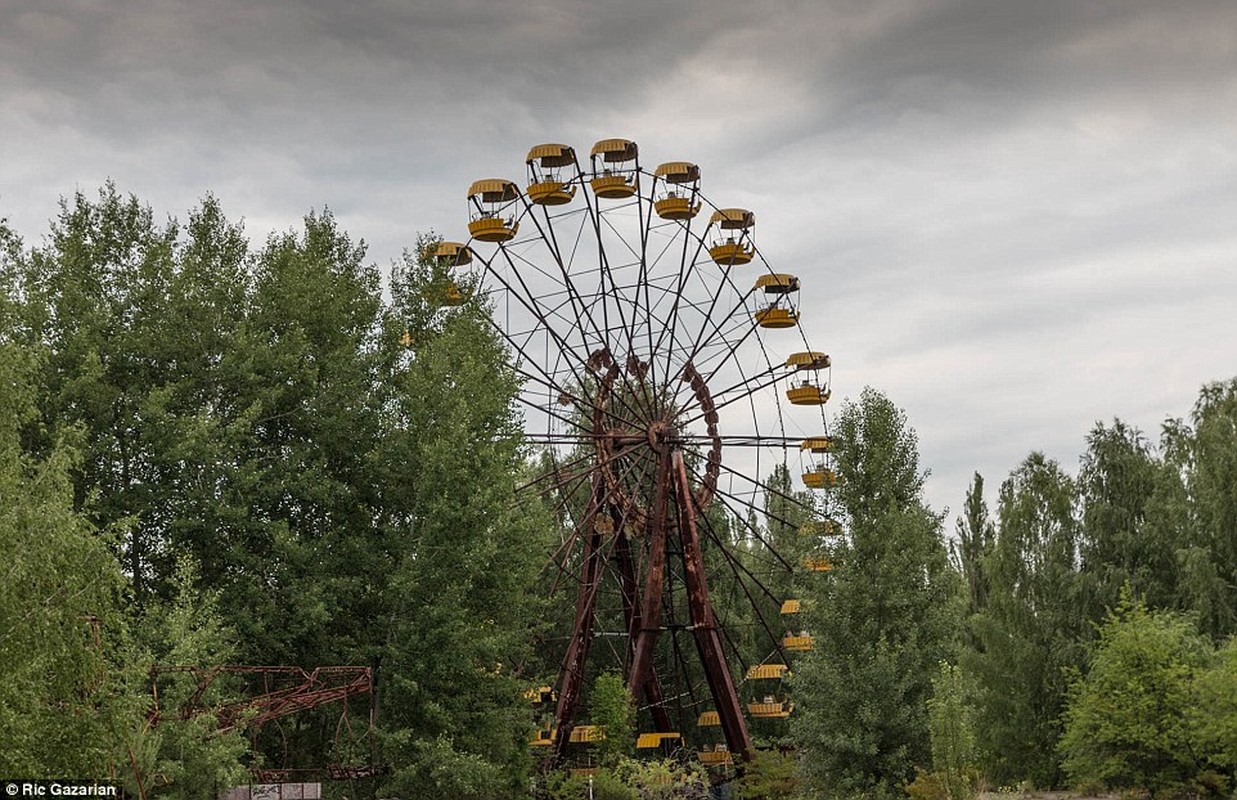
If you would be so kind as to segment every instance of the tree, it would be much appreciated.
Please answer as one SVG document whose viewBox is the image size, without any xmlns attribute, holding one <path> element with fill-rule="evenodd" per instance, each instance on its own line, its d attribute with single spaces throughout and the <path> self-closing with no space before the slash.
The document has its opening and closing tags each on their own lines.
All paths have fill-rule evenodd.
<svg viewBox="0 0 1237 800">
<path fill-rule="evenodd" d="M 41 459 L 20 452 L 20 430 L 35 421 L 36 353 L 12 343 L 8 330 L 0 330 L 0 386 L 5 386 L 5 402 L 0 405 L 0 544 L 6 561 L 0 572 L 0 694 L 0 775 L 106 777 L 117 755 L 114 744 L 137 710 L 134 696 L 126 692 L 107 644 L 124 631 L 121 596 L 125 582 L 106 545 L 113 532 L 99 532 L 74 508 L 71 474 L 77 455 L 71 440 L 58 443 Z"/>
<path fill-rule="evenodd" d="M 1200 674 L 1197 683 L 1196 702 L 1192 711 L 1197 724 L 1198 743 L 1199 751 L 1208 755 L 1217 768 L 1227 768 L 1231 786 L 1237 785 L 1237 637 L 1233 637 L 1218 649 L 1208 669 Z"/>
<path fill-rule="evenodd" d="M 1118 608 L 1108 616 L 1100 631 L 1087 675 L 1076 674 L 1069 688 L 1069 703 L 1064 714 L 1065 729 L 1059 745 L 1066 774 L 1074 783 L 1101 783 L 1110 788 L 1140 788 L 1153 793 L 1187 786 L 1203 766 L 1197 749 L 1195 676 L 1208 661 L 1209 646 L 1188 621 L 1170 612 L 1149 611 L 1143 602 L 1134 600 L 1127 585 Z"/>
<path fill-rule="evenodd" d="M 808 618 L 816 648 L 803 659 L 792 684 L 797 706 L 792 728 L 800 743 L 807 788 L 826 796 L 868 795 L 886 797 L 899 796 L 915 765 L 929 763 L 927 703 L 938 662 L 954 657 L 960 632 L 962 591 L 956 575 L 950 568 L 941 534 L 941 519 L 924 505 L 915 434 L 903 414 L 887 397 L 868 387 L 857 403 L 845 403 L 837 420 L 836 453 L 840 485 L 836 492 L 849 534 L 835 549 L 836 569 L 826 574 L 813 594 Z"/>
<path fill-rule="evenodd" d="M 38 398 L 43 424 L 27 431 L 38 440 L 26 444 L 36 452 L 47 453 L 67 427 L 81 426 L 81 457 L 75 469 L 75 506 L 84 509 L 88 495 L 95 493 L 88 513 L 101 528 L 126 519 L 125 538 L 117 543 L 139 603 L 151 592 L 155 557 L 161 546 L 157 517 L 161 506 L 150 490 L 165 483 L 145 439 L 145 411 L 151 391 L 166 381 L 170 364 L 161 352 L 168 333 L 162 329 L 179 228 L 174 221 L 159 227 L 150 210 L 132 197 L 124 198 L 108 183 L 93 203 L 81 192 L 62 204 L 47 244 L 22 260 L 22 333 L 27 344 L 45 349 Z"/>
<path fill-rule="evenodd" d="M 1088 616 L 1098 623 L 1108 609 L 1115 608 L 1123 585 L 1128 583 L 1153 606 L 1171 605 L 1175 587 L 1176 566 L 1171 540 L 1166 539 L 1163 530 L 1147 525 L 1147 506 L 1153 500 L 1159 467 L 1141 433 L 1118 420 L 1109 427 L 1098 423 L 1090 433 L 1078 480 L 1081 519 L 1079 547 L 1082 572 L 1088 598 Z"/>
<path fill-rule="evenodd" d="M 796 760 L 793 754 L 786 753 L 775 750 L 758 750 L 753 753 L 753 758 L 747 765 L 744 773 L 737 781 L 738 796 L 746 800 L 788 800 L 798 796 L 800 782 Z"/>
<path fill-rule="evenodd" d="M 636 709 L 634 701 L 627 689 L 626 683 L 621 675 L 613 672 L 605 672 L 596 677 L 590 697 L 590 713 L 591 723 L 600 727 L 604 732 L 604 738 L 593 745 L 600 765 L 612 768 L 621 757 L 631 755 L 636 734 Z"/>
<path fill-rule="evenodd" d="M 503 797 L 526 791 L 532 714 L 522 696 L 533 634 L 542 624 L 543 603 L 534 588 L 554 526 L 538 504 L 516 502 L 515 487 L 524 462 L 518 420 L 511 403 L 517 384 L 479 300 L 428 319 L 398 366 L 392 412 L 398 421 L 383 443 L 382 459 L 392 487 L 386 504 L 393 524 L 404 526 L 392 541 L 393 575 L 379 708 L 385 755 L 395 771 L 385 790 L 410 796 Z M 394 282 L 411 296 L 395 298 L 396 308 L 413 306 L 426 286 L 421 281 Z M 405 320 L 393 319 L 385 325 L 394 342 Z M 425 266 L 409 255 L 404 269 L 415 276 Z"/>
<path fill-rule="evenodd" d="M 1146 512 L 1155 537 L 1170 541 L 1175 550 L 1177 571 L 1176 606 L 1198 613 L 1202 630 L 1218 641 L 1237 632 L 1237 596 L 1231 589 L 1237 582 L 1237 389 L 1237 379 L 1204 385 L 1188 422 L 1178 419 L 1165 422 L 1161 442 L 1165 465 L 1159 473 L 1154 496 Z"/>
<path fill-rule="evenodd" d="M 173 579 L 180 588 L 172 601 L 149 603 L 133 626 L 136 635 L 133 650 L 127 655 L 131 674 L 136 680 L 135 692 L 144 695 L 146 713 L 137 719 L 124 740 L 131 757 L 122 774 L 129 792 L 136 797 L 141 789 L 158 796 L 180 800 L 212 800 L 224 789 L 241 783 L 248 776 L 242 762 L 249 754 L 249 742 L 241 729 L 220 733 L 217 720 L 211 712 L 183 715 L 191 701 L 200 711 L 235 698 L 224 693 L 225 681 L 217 681 L 199 697 L 196 677 L 185 672 L 160 675 L 157 694 L 151 694 L 147 683 L 157 665 L 193 666 L 207 668 L 233 661 L 234 635 L 218 611 L 218 593 L 200 591 L 196 564 L 187 556 L 179 557 Z M 158 711 L 157 725 L 151 712 Z"/>
<path fill-rule="evenodd" d="M 977 614 L 986 607 L 989 589 L 989 579 L 985 570 L 984 559 L 994 548 L 995 530 L 989 518 L 988 509 L 983 496 L 984 482 L 982 477 L 977 471 L 974 475 L 966 496 L 964 506 L 964 516 L 958 519 L 956 525 L 958 539 L 951 543 L 951 562 L 966 583 L 969 595 L 969 614 Z"/>
<path fill-rule="evenodd" d="M 1029 780 L 1038 786 L 1055 786 L 1060 775 L 1054 748 L 1060 732 L 1059 716 L 1064 706 L 1065 688 L 1064 668 L 1081 666 L 1084 657 L 1082 641 L 1088 626 L 1078 575 L 1078 526 L 1073 514 L 1075 490 L 1072 480 L 1055 463 L 1034 452 L 1001 486 L 996 543 L 990 557 L 985 560 L 990 586 L 987 609 L 971 621 L 980 647 L 963 660 L 965 670 L 976 677 L 979 694 L 977 729 L 985 746 L 988 772 L 995 780 L 1014 782 Z"/>
<path fill-rule="evenodd" d="M 933 679 L 933 696 L 928 702 L 929 726 L 933 770 L 941 776 L 947 800 L 969 800 L 978 794 L 978 772 L 976 764 L 976 742 L 972 710 L 967 701 L 963 676 L 957 666 L 942 662 L 938 673 Z"/>
</svg>

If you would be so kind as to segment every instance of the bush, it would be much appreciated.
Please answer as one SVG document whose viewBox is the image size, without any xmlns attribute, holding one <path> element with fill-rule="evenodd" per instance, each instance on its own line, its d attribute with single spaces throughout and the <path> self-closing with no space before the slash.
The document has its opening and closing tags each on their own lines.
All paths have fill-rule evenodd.
<svg viewBox="0 0 1237 800">
<path fill-rule="evenodd" d="M 799 780 L 794 756 L 776 751 L 757 750 L 748 764 L 744 775 L 737 781 L 738 797 L 744 800 L 785 800 L 796 796 L 799 786 Z"/>
<path fill-rule="evenodd" d="M 1173 613 L 1149 611 L 1143 603 L 1132 601 L 1127 590 L 1117 611 L 1109 614 L 1094 648 L 1090 672 L 1071 681 L 1068 705 L 1064 715 L 1065 731 L 1058 746 L 1064 760 L 1064 769 L 1072 782 L 1100 781 L 1110 788 L 1138 788 L 1160 797 L 1193 787 L 1204 766 L 1196 748 L 1198 740 L 1196 674 L 1206 667 L 1211 648 L 1187 619 Z"/>
<path fill-rule="evenodd" d="M 918 769 L 914 784 L 933 776 L 939 776 L 943 800 L 970 800 L 978 795 L 979 777 L 975 764 L 976 737 L 974 731 L 973 712 L 964 699 L 963 676 L 957 667 L 941 661 L 938 674 L 932 680 L 934 695 L 928 702 L 930 743 L 934 770 L 929 776 Z"/>
</svg>

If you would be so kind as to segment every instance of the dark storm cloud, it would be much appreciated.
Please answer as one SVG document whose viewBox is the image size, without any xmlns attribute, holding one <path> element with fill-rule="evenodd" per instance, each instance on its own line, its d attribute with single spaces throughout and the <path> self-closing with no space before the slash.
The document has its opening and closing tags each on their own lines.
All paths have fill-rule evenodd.
<svg viewBox="0 0 1237 800">
<path fill-rule="evenodd" d="M 1237 357 L 1237 233 L 1237 6 L 1229 2 L 1130 2 L 927 0 L 800 2 L 221 2 L 34 0 L 0 5 L 0 214 L 35 242 L 61 194 L 92 190 L 110 176 L 164 213 L 181 214 L 210 190 L 258 236 L 293 224 L 309 208 L 326 206 L 386 264 L 423 229 L 457 236 L 464 226 L 463 190 L 472 179 L 491 175 L 521 178 L 525 149 L 540 141 L 565 141 L 582 150 L 605 135 L 637 138 L 647 163 L 684 157 L 701 163 L 710 198 L 758 210 L 760 246 L 774 264 L 804 278 L 805 330 L 835 354 L 837 394 L 855 396 L 867 382 L 888 391 L 919 429 L 934 503 L 957 506 L 971 470 L 983 469 L 992 485 L 1029 450 L 1039 447 L 1071 467 L 1094 420 L 1118 414 L 1146 427 L 1188 409 L 1199 382 L 1231 376 Z"/>
</svg>

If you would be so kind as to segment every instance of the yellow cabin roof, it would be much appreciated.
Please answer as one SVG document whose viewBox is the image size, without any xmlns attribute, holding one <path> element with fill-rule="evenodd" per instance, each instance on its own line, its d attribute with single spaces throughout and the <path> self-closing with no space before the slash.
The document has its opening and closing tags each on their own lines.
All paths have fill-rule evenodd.
<svg viewBox="0 0 1237 800">
<path fill-rule="evenodd" d="M 832 451 L 833 445 L 833 441 L 831 437 L 825 436 L 820 436 L 816 437 L 811 437 L 803 440 L 800 446 L 802 451 L 809 451 L 817 453 Z"/>
<path fill-rule="evenodd" d="M 754 213 L 748 210 L 739 208 L 727 208 L 715 211 L 710 220 L 710 224 L 717 224 L 724 229 L 747 229 L 755 224 L 755 218 Z"/>
<path fill-rule="evenodd" d="M 759 275 L 754 286 L 754 290 L 766 289 L 770 289 L 786 291 L 798 291 L 800 287 L 798 278 L 794 275 L 777 273 Z"/>
<path fill-rule="evenodd" d="M 636 745 L 636 749 L 649 749 L 659 747 L 666 741 L 681 740 L 681 734 L 676 732 L 658 732 L 656 733 L 643 733 L 639 734 Z"/>
<path fill-rule="evenodd" d="M 704 711 L 698 716 L 697 723 L 697 727 L 713 727 L 720 726 L 720 716 L 718 711 Z"/>
<path fill-rule="evenodd" d="M 680 161 L 661 163 L 653 173 L 668 183 L 680 184 L 700 180 L 700 168 L 695 163 Z"/>
<path fill-rule="evenodd" d="M 456 242 L 442 241 L 434 249 L 432 253 L 433 257 L 447 259 L 457 266 L 471 263 L 472 259 L 472 252 L 466 245 Z"/>
<path fill-rule="evenodd" d="M 592 156 L 604 155 L 604 162 L 620 162 L 635 159 L 638 153 L 638 147 L 634 141 L 620 138 L 598 140 L 593 146 L 591 152 Z"/>
<path fill-rule="evenodd" d="M 748 669 L 746 676 L 748 680 L 781 679 L 788 670 L 788 666 L 784 664 L 763 664 L 754 666 Z"/>
<path fill-rule="evenodd" d="M 780 610 L 780 614 L 786 615 L 799 613 L 802 609 L 801 601 L 797 599 L 789 599 L 784 601 Z"/>
<path fill-rule="evenodd" d="M 606 738 L 604 728 L 594 725 L 580 725 L 573 728 L 570 736 L 569 741 L 573 743 L 585 743 L 602 740 Z"/>
<path fill-rule="evenodd" d="M 785 361 L 785 365 L 789 367 L 795 367 L 799 369 L 821 369 L 829 367 L 831 363 L 830 355 L 817 351 L 805 351 L 791 354 Z"/>
<path fill-rule="evenodd" d="M 512 201 L 519 196 L 519 189 L 513 182 L 503 179 L 492 178 L 477 180 L 471 185 L 468 191 L 468 197 L 479 197 L 484 202 L 492 203 Z"/>
<path fill-rule="evenodd" d="M 537 145 L 530 149 L 526 158 L 526 163 L 538 162 L 543 167 L 550 168 L 566 166 L 574 163 L 576 159 L 574 149 L 569 145 L 551 143 Z"/>
</svg>

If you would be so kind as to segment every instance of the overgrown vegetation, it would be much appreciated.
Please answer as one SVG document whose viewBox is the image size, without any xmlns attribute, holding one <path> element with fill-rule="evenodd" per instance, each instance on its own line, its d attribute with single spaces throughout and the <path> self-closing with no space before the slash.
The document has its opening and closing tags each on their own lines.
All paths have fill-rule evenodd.
<svg viewBox="0 0 1237 800">
<path fill-rule="evenodd" d="M 545 606 L 536 587 L 558 523 L 549 507 L 512 501 L 529 468 L 513 399 L 519 383 L 479 301 L 441 313 L 442 269 L 417 256 L 433 239 L 418 240 L 386 284 L 328 212 L 309 214 L 300 229 L 272 235 L 257 248 L 209 197 L 182 222 L 157 222 L 149 208 L 106 185 L 96 198 L 70 197 L 40 245 L 28 248 L 0 223 L 0 544 L 7 556 L 0 576 L 0 775 L 118 777 L 136 795 L 205 798 L 242 779 L 250 767 L 384 762 L 392 772 L 354 793 L 473 799 L 528 797 L 530 784 L 560 800 L 584 796 L 589 775 L 536 778 L 527 742 L 536 717 L 522 690 L 551 680 L 559 665 L 532 643 L 560 636 L 575 609 Z M 767 479 L 765 527 L 711 510 L 707 525 L 733 552 L 708 544 L 705 568 L 726 572 L 725 557 L 766 577 L 772 595 L 746 599 L 734 586 L 716 586 L 715 605 L 743 662 L 769 659 L 767 628 L 786 596 L 803 602 L 794 626 L 812 634 L 814 650 L 792 656 L 792 719 L 755 721 L 756 759 L 729 789 L 742 798 L 896 797 L 959 800 L 988 785 L 1105 788 L 1166 797 L 1232 794 L 1237 762 L 1237 380 L 1205 386 L 1189 417 L 1166 421 L 1156 443 L 1119 420 L 1093 428 L 1076 474 L 1033 452 L 1000 484 L 991 513 L 976 474 L 951 541 L 925 499 L 915 431 L 895 402 L 870 388 L 840 408 L 832 434 L 839 485 L 817 502 L 780 466 Z M 189 674 L 161 677 L 157 709 L 150 682 L 152 666 L 227 664 L 365 665 L 376 673 L 376 743 L 345 735 L 368 726 L 368 708 L 318 710 L 252 743 L 243 732 L 219 733 L 212 716 L 180 712 L 232 700 L 243 687 L 220 680 L 202 697 Z M 595 750 L 594 798 L 707 797 L 708 774 L 689 759 L 632 758 L 639 716 L 619 675 L 597 676 L 584 719 L 611 732 Z M 789 570 L 806 558 L 829 560 L 831 571 Z"/>
</svg>

